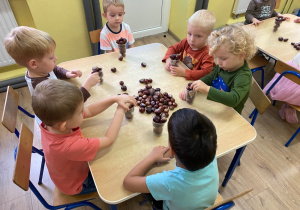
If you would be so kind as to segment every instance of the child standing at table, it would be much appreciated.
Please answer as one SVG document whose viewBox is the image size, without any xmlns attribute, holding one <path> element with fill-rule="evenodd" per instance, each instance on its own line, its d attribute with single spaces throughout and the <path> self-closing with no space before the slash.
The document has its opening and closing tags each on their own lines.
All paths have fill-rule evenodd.
<svg viewBox="0 0 300 210">
<path fill-rule="evenodd" d="M 31 95 L 32 95 L 35 88 L 39 83 L 45 80 L 50 79 L 55 79 L 59 78 L 64 79 L 80 77 L 82 76 L 82 72 L 79 70 L 73 70 L 69 71 L 56 65 L 57 58 L 54 53 L 56 47 L 56 43 L 48 33 L 38 30 L 34 28 L 23 26 L 14 28 L 6 37 L 5 40 L 5 47 L 10 56 L 16 61 L 16 63 L 27 68 L 25 79 L 28 85 Z M 80 88 L 82 92 L 84 97 L 85 102 L 90 96 L 89 92 L 90 88 L 100 82 L 100 78 L 97 72 L 92 74 L 90 74 L 86 80 Z"/>
<path fill-rule="evenodd" d="M 217 138 L 215 127 L 211 121 L 205 116 L 197 111 L 192 109 L 185 108 L 174 112 L 170 118 L 168 123 L 169 143 L 169 147 L 158 146 L 154 148 L 150 154 L 130 171 L 125 178 L 123 184 L 126 189 L 134 192 L 147 193 L 151 193 L 154 199 L 163 201 L 163 209 L 203 209 L 213 205 L 218 193 L 219 178 L 216 158 Z M 160 173 L 147 176 L 144 175 L 156 164 L 165 163 L 169 161 L 171 157 L 165 157 L 168 149 L 171 156 L 175 156 L 176 162 L 175 169 L 170 171 L 164 171 Z"/>
<path fill-rule="evenodd" d="M 100 46 L 101 50 L 105 50 L 107 52 L 119 51 L 118 44 L 115 42 L 122 37 L 126 39 L 127 40 L 126 47 L 126 48 L 130 48 L 134 47 L 134 43 L 135 41 L 131 32 L 130 26 L 122 21 L 125 13 L 124 10 L 124 4 L 123 0 L 103 0 L 103 11 L 102 16 L 108 21 L 103 28 L 100 35 Z"/>
<path fill-rule="evenodd" d="M 169 48 L 165 56 L 162 60 L 162 62 L 166 62 L 165 67 L 166 70 L 170 71 L 173 76 L 179 76 L 184 77 L 188 80 L 197 80 L 210 73 L 213 67 L 214 62 L 213 57 L 209 55 L 209 49 L 207 45 L 207 39 L 214 27 L 215 22 L 215 18 L 213 13 L 207 10 L 200 10 L 196 12 L 189 18 L 187 28 L 187 37 L 178 43 L 170 47 Z M 180 60 L 190 69 L 185 69 L 181 67 L 177 66 L 171 66 L 171 62 L 170 57 L 171 54 L 180 54 Z"/>
<path fill-rule="evenodd" d="M 207 99 L 221 103 L 234 108 L 240 115 L 248 98 L 250 91 L 252 78 L 252 74 L 246 60 L 248 60 L 252 58 L 256 52 L 256 48 L 254 44 L 254 38 L 241 27 L 232 25 L 229 25 L 219 30 L 213 31 L 208 39 L 208 43 L 210 48 L 210 54 L 214 55 L 217 66 L 214 67 L 212 72 L 199 80 L 192 83 L 191 87 L 194 91 L 198 91 L 204 94 L 207 94 Z M 186 100 L 186 89 L 180 93 L 180 97 L 182 100 Z"/>
<path fill-rule="evenodd" d="M 297 111 L 287 104 L 285 103 L 288 103 L 293 105 L 300 106 L 300 85 L 294 82 L 283 76 L 278 82 L 272 89 L 269 94 L 272 99 L 275 100 L 279 100 L 285 102 L 279 111 L 279 114 L 282 120 L 286 119 L 287 122 L 292 123 L 298 123 Z M 294 67 L 300 71 L 300 53 L 295 56 L 295 58 L 291 61 L 290 61 L 286 63 Z M 267 84 L 263 90 L 265 94 L 270 87 L 277 79 L 280 75 L 279 73 L 276 73 L 272 80 Z"/>
<path fill-rule="evenodd" d="M 246 11 L 245 16 L 245 24 L 251 24 L 257 25 L 261 23 L 266 19 L 277 16 L 282 16 L 281 14 L 275 11 L 276 1 L 277 0 L 251 0 Z"/>
<path fill-rule="evenodd" d="M 127 103 L 136 105 L 135 99 L 131 96 L 125 95 L 113 96 L 85 107 L 84 104 L 82 93 L 76 86 L 66 81 L 50 79 L 44 81 L 37 85 L 32 96 L 32 109 L 42 122 L 40 126 L 41 132 L 41 141 L 47 167 L 51 178 L 54 183 L 63 193 L 71 195 L 78 194 L 83 194 L 96 191 L 92 176 L 89 171 L 89 167 L 87 161 L 92 161 L 98 151 L 110 146 L 116 138 L 120 129 L 125 111 L 129 110 Z M 83 138 L 80 127 L 84 119 L 92 117 L 102 112 L 114 103 L 118 103 L 118 105 L 111 123 L 104 137 L 96 138 Z"/>
</svg>

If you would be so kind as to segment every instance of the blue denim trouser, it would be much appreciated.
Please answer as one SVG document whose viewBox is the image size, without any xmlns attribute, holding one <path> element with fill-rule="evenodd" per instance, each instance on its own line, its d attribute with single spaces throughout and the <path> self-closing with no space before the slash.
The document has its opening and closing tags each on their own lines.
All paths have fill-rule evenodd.
<svg viewBox="0 0 300 210">
<path fill-rule="evenodd" d="M 83 187 L 81 192 L 77 195 L 85 194 L 89 193 L 94 192 L 97 190 L 92 176 L 90 170 L 88 176 L 83 183 Z"/>
</svg>

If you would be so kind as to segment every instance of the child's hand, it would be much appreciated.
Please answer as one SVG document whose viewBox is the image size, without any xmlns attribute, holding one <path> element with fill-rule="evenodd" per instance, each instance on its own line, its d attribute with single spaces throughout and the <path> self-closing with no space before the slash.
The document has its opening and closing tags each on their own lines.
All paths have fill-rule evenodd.
<svg viewBox="0 0 300 210">
<path fill-rule="evenodd" d="M 185 102 L 186 100 L 186 89 L 182 91 L 179 95 L 180 99 L 184 100 Z"/>
<path fill-rule="evenodd" d="M 199 91 L 199 92 L 208 94 L 210 87 L 211 86 L 206 85 L 203 81 L 199 80 L 195 81 L 194 81 L 191 86 L 191 89 L 192 87 L 194 91 Z"/>
<path fill-rule="evenodd" d="M 185 77 L 186 75 L 185 73 L 185 69 L 183 67 L 175 66 L 170 66 L 171 74 L 174 76 L 178 76 Z"/>
<path fill-rule="evenodd" d="M 170 161 L 172 159 L 169 157 L 164 157 L 164 154 L 170 149 L 169 147 L 159 146 L 154 148 L 153 149 L 151 152 L 148 156 L 148 158 L 150 158 L 154 162 L 158 164 L 161 163 L 165 163 Z"/>
<path fill-rule="evenodd" d="M 71 70 L 71 71 L 66 73 L 66 77 L 68 78 L 72 78 L 81 77 L 82 76 L 82 72 L 79 70 Z"/>
<path fill-rule="evenodd" d="M 253 18 L 252 21 L 252 25 L 255 25 L 256 26 L 265 21 L 262 20 L 262 21 L 257 20 L 259 19 Z"/>
<path fill-rule="evenodd" d="M 135 98 L 133 96 L 125 95 L 119 95 L 118 97 L 117 95 L 115 102 L 119 104 L 118 105 L 122 107 L 127 111 L 129 110 L 129 105 L 132 104 L 135 106 L 137 105 Z"/>
<path fill-rule="evenodd" d="M 300 23 L 300 18 L 297 18 L 293 21 L 296 23 Z"/>
<path fill-rule="evenodd" d="M 100 78 L 98 72 L 93 72 L 95 73 L 90 74 L 83 84 L 82 87 L 83 87 L 88 91 L 89 91 L 91 87 L 95 86 L 96 84 L 100 82 Z"/>
<path fill-rule="evenodd" d="M 171 62 L 169 57 L 167 60 L 166 58 L 165 68 L 167 71 L 171 71 L 170 66 L 170 64 Z"/>
</svg>

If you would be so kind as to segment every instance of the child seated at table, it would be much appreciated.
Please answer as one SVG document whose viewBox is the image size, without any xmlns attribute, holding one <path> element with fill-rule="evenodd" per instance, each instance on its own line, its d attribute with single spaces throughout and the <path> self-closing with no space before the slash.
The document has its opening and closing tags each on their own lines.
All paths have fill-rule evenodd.
<svg viewBox="0 0 300 210">
<path fill-rule="evenodd" d="M 23 26 L 14 28 L 6 37 L 5 40 L 5 47 L 10 56 L 15 60 L 18 65 L 22 66 L 27 68 L 25 79 L 28 85 L 31 95 L 32 95 L 35 88 L 39 83 L 45 80 L 50 79 L 55 79 L 59 78 L 64 79 L 80 77 L 82 76 L 82 72 L 76 69 L 69 71 L 56 65 L 57 58 L 54 53 L 55 52 L 56 44 L 55 42 L 49 34 L 43 31 L 38 30 L 34 28 Z M 84 97 L 85 102 L 90 96 L 89 92 L 90 88 L 100 82 L 100 78 L 97 72 L 92 74 L 90 74 L 86 80 L 80 88 L 82 92 Z"/>
<path fill-rule="evenodd" d="M 118 45 L 116 41 L 121 38 L 121 37 L 127 39 L 126 48 L 130 48 L 134 47 L 134 42 L 135 42 L 129 25 L 123 22 L 124 14 L 125 14 L 124 9 L 124 4 L 123 0 L 103 0 L 103 11 L 102 16 L 108 21 L 103 28 L 100 35 L 100 46 L 101 50 L 105 50 L 107 52 L 119 51 Z"/>
<path fill-rule="evenodd" d="M 47 167 L 51 178 L 54 183 L 63 193 L 71 195 L 78 194 L 83 194 L 96 191 L 95 185 L 92 177 L 89 171 L 89 167 L 87 161 L 92 161 L 98 151 L 108 147 L 113 143 L 117 136 L 120 128 L 125 111 L 129 110 L 128 104 L 136 105 L 135 99 L 131 96 L 125 95 L 113 96 L 101 101 L 96 102 L 84 108 L 84 104 L 82 92 L 74 85 L 66 81 L 60 80 L 50 79 L 42 82 L 36 86 L 32 96 L 32 109 L 42 122 L 40 126 L 41 132 L 41 141 Z M 114 103 L 118 103 L 114 116 L 105 136 L 97 138 L 83 138 L 80 127 L 84 119 L 92 117 L 104 111 Z"/>
<path fill-rule="evenodd" d="M 209 55 L 209 49 L 207 45 L 207 39 L 214 27 L 215 22 L 215 18 L 213 13 L 207 10 L 200 10 L 196 12 L 189 18 L 187 28 L 187 38 L 170 47 L 161 62 L 166 62 L 165 67 L 166 70 L 170 71 L 173 76 L 177 76 L 184 77 L 188 80 L 196 80 L 201 78 L 211 72 L 213 67 L 214 61 L 213 57 Z M 179 66 L 175 66 L 171 65 L 171 60 L 169 56 L 173 54 L 180 54 L 180 60 L 189 68 L 187 69 Z"/>
<path fill-rule="evenodd" d="M 212 33 L 208 39 L 208 43 L 210 48 L 210 54 L 215 56 L 216 65 L 211 73 L 196 81 L 191 84 L 191 88 L 195 91 L 198 91 L 204 94 L 207 94 L 207 99 L 215 101 L 234 108 L 237 112 L 241 114 L 250 92 L 252 77 L 251 71 L 246 60 L 248 60 L 252 58 L 256 52 L 256 48 L 254 44 L 254 38 L 240 26 L 228 25 L 221 29 L 212 32 Z M 182 100 L 186 100 L 186 90 L 183 90 L 179 95 Z"/>
<path fill-rule="evenodd" d="M 248 7 L 245 14 L 245 24 L 252 24 L 257 25 L 261 23 L 266 19 L 277 16 L 282 16 L 281 14 L 275 11 L 276 1 L 277 0 L 251 0 L 249 3 Z"/>
<path fill-rule="evenodd" d="M 294 82 L 283 76 L 278 82 L 271 90 L 269 94 L 272 100 L 277 100 L 285 102 L 279 111 L 279 114 L 282 120 L 286 119 L 287 122 L 292 123 L 298 123 L 297 111 L 287 104 L 297 105 L 295 106 L 300 106 L 300 85 Z M 300 53 L 295 56 L 295 58 L 291 61 L 290 61 L 286 63 L 294 67 L 300 71 Z M 280 75 L 279 73 L 276 73 L 272 80 L 267 84 L 263 90 L 265 94 L 270 87 L 277 79 Z"/>
<path fill-rule="evenodd" d="M 159 146 L 154 148 L 150 154 L 130 171 L 125 178 L 123 184 L 126 189 L 133 192 L 150 193 L 156 201 L 162 200 L 163 204 L 163 209 L 203 209 L 213 205 L 218 194 L 219 177 L 216 157 L 217 137 L 215 127 L 211 121 L 205 116 L 197 111 L 192 109 L 184 108 L 173 113 L 168 122 L 169 147 Z M 170 156 L 174 156 L 176 161 L 175 169 L 170 171 L 164 171 L 153 175 L 145 176 L 148 171 L 156 164 L 163 164 L 170 161 Z M 169 156 L 165 154 L 169 152 Z M 147 197 L 151 197 L 149 194 Z"/>
</svg>

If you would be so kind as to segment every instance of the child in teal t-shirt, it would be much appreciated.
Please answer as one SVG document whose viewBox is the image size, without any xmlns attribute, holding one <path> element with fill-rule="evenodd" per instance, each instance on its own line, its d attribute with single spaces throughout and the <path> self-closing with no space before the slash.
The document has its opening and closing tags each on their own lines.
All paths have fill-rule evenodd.
<svg viewBox="0 0 300 210">
<path fill-rule="evenodd" d="M 173 113 L 168 122 L 169 142 L 169 147 L 158 146 L 153 149 L 151 153 L 128 173 L 124 180 L 124 187 L 133 192 L 150 193 L 155 200 L 162 200 L 163 204 L 163 209 L 204 209 L 214 204 L 216 198 L 218 194 L 219 177 L 216 157 L 217 137 L 215 128 L 213 124 L 207 117 L 195 110 L 184 108 Z M 148 176 L 145 175 L 155 163 L 164 163 L 170 161 L 170 156 L 175 156 L 176 162 L 175 170 L 166 171 Z"/>
</svg>

